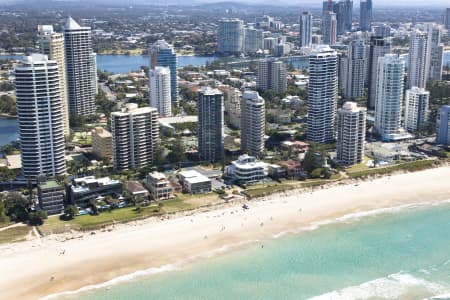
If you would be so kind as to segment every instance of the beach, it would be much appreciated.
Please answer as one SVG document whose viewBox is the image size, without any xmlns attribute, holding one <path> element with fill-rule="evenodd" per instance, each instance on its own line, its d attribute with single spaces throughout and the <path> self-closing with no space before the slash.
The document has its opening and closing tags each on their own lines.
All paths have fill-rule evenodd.
<svg viewBox="0 0 450 300">
<path fill-rule="evenodd" d="M 48 295 L 77 290 L 87 286 L 99 284 L 136 271 L 162 267 L 196 260 L 220 253 L 230 246 L 243 247 L 248 242 L 261 242 L 287 232 L 297 232 L 303 229 L 312 229 L 319 224 L 328 222 L 350 215 L 358 215 L 363 218 L 366 212 L 382 212 L 390 208 L 399 208 L 413 205 L 439 202 L 450 200 L 450 189 L 449 185 L 450 167 L 447 166 L 418 172 L 387 176 L 377 179 L 362 181 L 357 181 L 311 192 L 288 191 L 248 202 L 249 210 L 242 209 L 242 203 L 232 203 L 220 208 L 196 212 L 191 215 L 177 216 L 162 220 L 155 218 L 118 226 L 109 230 L 84 233 L 75 232 L 70 234 L 54 235 L 30 241 L 0 246 L 0 263 L 4 275 L 0 283 L 4 299 L 38 299 Z"/>
</svg>

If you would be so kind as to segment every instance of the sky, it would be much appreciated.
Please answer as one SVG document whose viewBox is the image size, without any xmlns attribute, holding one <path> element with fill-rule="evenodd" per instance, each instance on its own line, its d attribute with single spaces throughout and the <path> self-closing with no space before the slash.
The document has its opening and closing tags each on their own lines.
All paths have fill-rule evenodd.
<svg viewBox="0 0 450 300">
<path fill-rule="evenodd" d="M 450 7 L 450 0 L 394 0 L 396 1 L 388 0 L 373 0 L 374 7 L 399 6 L 403 5 L 408 6 L 421 6 L 432 7 L 430 6 Z M 61 2 L 65 1 L 70 2 L 83 2 L 107 4 L 144 4 L 155 3 L 155 0 L 57 0 Z M 229 2 L 255 4 L 273 4 L 273 0 L 192 0 L 191 4 L 206 3 Z M 279 0 L 275 3 L 278 6 L 283 4 L 288 5 L 296 5 L 300 6 L 305 5 L 321 7 L 322 0 Z M 0 0 L 0 5 L 8 4 L 23 3 L 29 2 L 31 0 Z M 185 0 L 168 0 L 163 1 L 157 1 L 157 3 L 167 3 L 174 4 L 178 3 L 182 4 L 186 4 L 189 2 Z M 354 0 L 355 7 L 359 5 L 359 0 Z"/>
</svg>

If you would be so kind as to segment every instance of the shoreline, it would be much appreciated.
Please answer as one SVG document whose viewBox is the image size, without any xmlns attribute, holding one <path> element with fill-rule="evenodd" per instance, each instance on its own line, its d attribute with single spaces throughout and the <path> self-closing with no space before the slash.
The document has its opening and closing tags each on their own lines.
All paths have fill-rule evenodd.
<svg viewBox="0 0 450 300">
<path fill-rule="evenodd" d="M 164 220 L 154 219 L 117 226 L 114 231 L 104 230 L 94 234 L 72 233 L 70 239 L 62 242 L 62 236 L 54 235 L 31 241 L 0 247 L 0 262 L 5 274 L 12 274 L 0 282 L 5 298 L 36 299 L 69 291 L 73 291 L 115 280 L 119 277 L 178 264 L 184 261 L 194 261 L 218 250 L 229 251 L 233 246 L 253 241 L 271 239 L 286 234 L 299 232 L 341 220 L 345 221 L 348 216 L 364 217 L 369 212 L 378 211 L 382 213 L 393 208 L 432 204 L 450 200 L 450 193 L 446 181 L 441 179 L 450 177 L 450 166 L 446 166 L 417 172 L 387 176 L 369 181 L 354 181 L 350 184 L 338 185 L 299 195 L 293 190 L 264 197 L 260 200 L 248 202 L 249 210 L 242 210 L 238 202 L 228 206 Z M 19 290 L 13 288 L 19 285 L 26 288 Z M 23 270 L 17 275 L 16 269 Z M 62 250 L 67 253 L 60 256 Z"/>
</svg>

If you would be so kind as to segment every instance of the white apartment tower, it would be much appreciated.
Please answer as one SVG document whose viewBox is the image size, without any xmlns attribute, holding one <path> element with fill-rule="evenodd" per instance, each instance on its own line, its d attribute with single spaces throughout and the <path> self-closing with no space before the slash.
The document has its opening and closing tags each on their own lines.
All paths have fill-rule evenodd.
<svg viewBox="0 0 450 300">
<path fill-rule="evenodd" d="M 60 88 L 61 86 L 60 82 L 58 62 L 52 60 L 48 60 L 48 56 L 41 54 L 34 54 L 25 58 L 15 69 L 16 85 L 17 109 L 21 147 L 21 155 L 23 175 L 27 178 L 35 178 L 40 175 L 53 176 L 60 175 L 64 175 L 66 171 L 65 157 L 64 128 L 64 120 Z"/>
<path fill-rule="evenodd" d="M 394 54 L 386 54 L 385 56 L 378 59 L 375 110 L 375 130 L 384 138 L 399 132 L 401 124 L 401 118 L 402 106 L 404 83 L 405 67 L 404 63 L 398 55 Z"/>
<path fill-rule="evenodd" d="M 337 160 L 345 166 L 353 165 L 361 162 L 363 158 L 366 127 L 366 108 L 358 107 L 357 103 L 353 102 L 345 102 L 342 108 L 338 110 L 337 135 L 337 142 L 336 146 L 337 150 Z"/>
<path fill-rule="evenodd" d="M 72 114 L 87 116 L 95 113 L 95 99 L 94 56 L 92 49 L 91 27 L 82 27 L 69 16 L 64 28 L 65 50 L 68 98 L 69 108 L 69 113 Z"/>
<path fill-rule="evenodd" d="M 336 14 L 330 11 L 326 11 L 323 16 L 322 23 L 322 29 L 323 43 L 327 45 L 333 45 L 336 43 L 337 35 L 337 23 Z"/>
<path fill-rule="evenodd" d="M 300 43 L 300 47 L 307 47 L 311 46 L 312 42 L 312 32 L 313 18 L 311 13 L 309 12 L 303 12 L 300 16 L 300 35 L 299 39 Z"/>
<path fill-rule="evenodd" d="M 149 84 L 150 106 L 157 109 L 160 117 L 168 117 L 172 115 L 171 106 L 172 105 L 171 98 L 171 84 L 170 69 L 166 67 L 160 67 L 158 66 L 153 69 L 149 69 Z"/>
<path fill-rule="evenodd" d="M 366 46 L 363 40 L 358 38 L 351 41 L 348 50 L 347 62 L 346 81 L 344 92 L 345 96 L 350 99 L 354 99 L 363 97 L 364 93 L 364 86 L 366 66 Z"/>
<path fill-rule="evenodd" d="M 370 110 L 375 108 L 376 95 L 377 81 L 377 73 L 378 59 L 386 54 L 390 53 L 391 47 L 389 42 L 385 38 L 377 36 L 372 36 L 370 39 L 369 55 L 367 64 L 368 92 L 367 106 Z"/>
<path fill-rule="evenodd" d="M 287 69 L 284 63 L 285 62 L 269 59 L 262 61 L 258 61 L 257 66 L 257 75 L 256 88 L 262 91 L 269 90 L 269 89 L 279 94 L 285 92 L 287 87 Z"/>
<path fill-rule="evenodd" d="M 70 133 L 69 122 L 69 116 L 67 95 L 66 78 L 65 48 L 64 47 L 64 36 L 62 33 L 58 33 L 54 32 L 52 25 L 38 25 L 38 37 L 39 49 L 40 53 L 47 55 L 49 60 L 53 60 L 57 62 L 58 66 L 61 98 L 62 106 L 62 110 L 64 130 L 64 133 L 67 137 Z"/>
<path fill-rule="evenodd" d="M 414 87 L 425 88 L 428 76 L 430 57 L 429 49 L 428 44 L 428 33 L 416 30 L 411 33 L 409 51 L 408 75 L 407 76 L 407 87 L 410 88 Z"/>
<path fill-rule="evenodd" d="M 308 99 L 307 110 L 308 108 L 307 127 L 307 140 L 320 143 L 332 143 L 334 139 L 335 121 L 337 101 L 338 92 L 337 63 L 337 53 L 328 46 L 322 45 L 315 48 L 309 56 L 309 74 Z"/>
<path fill-rule="evenodd" d="M 138 104 L 129 103 L 123 111 L 111 113 L 111 130 L 113 145 L 113 162 L 116 170 L 120 170 L 135 169 L 147 166 L 153 164 L 153 154 L 156 146 L 159 140 L 159 135 L 158 112 L 155 108 L 149 107 L 138 108 Z"/>
<path fill-rule="evenodd" d="M 260 157 L 264 150 L 265 122 L 265 100 L 255 91 L 244 91 L 241 103 L 241 149 L 243 152 L 256 157 Z"/>
<path fill-rule="evenodd" d="M 243 40 L 244 34 L 243 21 L 239 19 L 222 19 L 219 21 L 219 25 L 217 34 L 218 52 L 224 55 L 233 55 L 240 54 L 243 49 Z"/>
<path fill-rule="evenodd" d="M 249 27 L 244 29 L 244 34 L 243 51 L 248 54 L 253 54 L 260 50 L 264 48 L 264 40 L 263 31 L 259 29 L 256 29 L 252 27 Z"/>
<path fill-rule="evenodd" d="M 414 87 L 406 91 L 405 116 L 405 127 L 408 131 L 413 132 L 421 129 L 425 125 L 428 120 L 429 110 L 429 102 L 430 92 L 422 88 Z"/>
<path fill-rule="evenodd" d="M 239 129 L 241 125 L 241 98 L 242 94 L 239 89 L 235 88 L 231 88 L 226 91 L 224 101 L 224 108 L 226 115 L 227 113 L 228 121 L 229 125 L 233 127 L 234 128 Z"/>
</svg>

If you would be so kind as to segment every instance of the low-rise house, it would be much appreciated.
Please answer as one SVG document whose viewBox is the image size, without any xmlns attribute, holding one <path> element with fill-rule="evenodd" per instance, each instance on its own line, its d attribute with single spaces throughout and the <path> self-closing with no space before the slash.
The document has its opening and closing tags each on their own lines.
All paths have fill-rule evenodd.
<svg viewBox="0 0 450 300">
<path fill-rule="evenodd" d="M 64 207 L 65 197 L 64 188 L 55 181 L 54 180 L 50 180 L 45 182 L 39 183 L 37 187 L 38 193 L 38 197 L 39 205 L 41 209 L 47 211 L 48 215 L 60 214 L 64 211 Z"/>
<path fill-rule="evenodd" d="M 212 187 L 212 183 L 209 178 L 194 170 L 188 170 L 177 173 L 184 192 L 194 194 L 207 193 L 211 191 Z"/>
<path fill-rule="evenodd" d="M 267 172 L 268 164 L 262 161 L 257 160 L 255 157 L 244 154 L 244 155 L 239 156 L 238 160 L 232 162 L 226 169 L 226 174 L 236 181 L 240 183 L 250 183 L 257 182 L 263 179 L 267 176 Z"/>
<path fill-rule="evenodd" d="M 150 193 L 149 192 L 142 184 L 137 181 L 128 181 L 127 184 L 127 189 L 131 194 L 134 197 L 142 197 L 143 199 L 147 199 Z"/>
<path fill-rule="evenodd" d="M 308 151 L 310 147 L 310 146 L 308 143 L 300 141 L 284 141 L 281 143 L 281 147 L 285 150 L 291 151 L 293 154 L 304 153 Z"/>
<path fill-rule="evenodd" d="M 289 178 L 306 178 L 306 175 L 303 169 L 301 162 L 296 160 L 285 160 L 287 161 L 282 161 L 278 163 L 286 170 L 286 176 Z"/>
<path fill-rule="evenodd" d="M 277 179 L 286 177 L 287 173 L 285 169 L 281 166 L 276 164 L 269 164 L 268 167 L 268 173 L 269 177 L 274 178 L 272 179 Z"/>
<path fill-rule="evenodd" d="M 152 172 L 152 173 L 147 174 L 145 183 L 148 189 L 149 189 L 153 199 L 157 200 L 160 199 L 168 199 L 172 197 L 173 197 L 173 189 L 170 182 L 169 181 L 163 173 L 157 172 Z"/>
<path fill-rule="evenodd" d="M 85 207 L 89 205 L 91 200 L 93 200 L 109 195 L 115 196 L 116 195 L 120 195 L 122 192 L 122 183 L 118 180 L 113 180 L 108 177 L 100 178 L 95 178 L 95 176 L 89 176 L 81 178 L 77 178 L 73 180 L 73 184 L 70 186 L 70 202 L 77 205 L 81 207 Z"/>
</svg>

